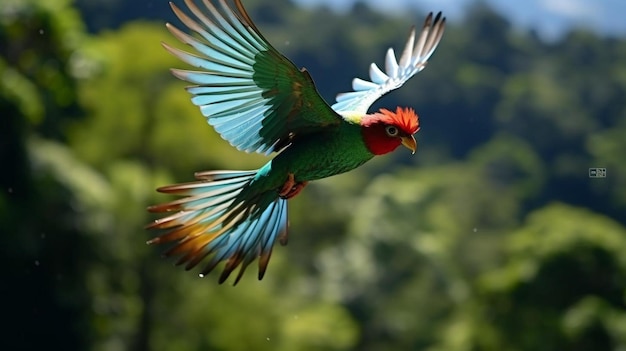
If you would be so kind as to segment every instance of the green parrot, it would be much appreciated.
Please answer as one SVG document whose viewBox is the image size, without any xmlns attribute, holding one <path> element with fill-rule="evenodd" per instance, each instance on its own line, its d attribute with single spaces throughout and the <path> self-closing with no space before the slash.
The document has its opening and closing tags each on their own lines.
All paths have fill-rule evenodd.
<svg viewBox="0 0 626 351">
<path fill-rule="evenodd" d="M 263 279 L 275 242 L 287 244 L 287 201 L 295 196 L 311 181 L 350 171 L 378 155 L 387 154 L 402 145 L 415 152 L 418 145 L 413 135 L 420 129 L 418 117 L 412 108 L 381 109 L 373 113 L 367 113 L 371 104 L 386 93 L 398 88 L 424 67 L 440 41 L 445 27 L 445 17 L 429 14 L 419 35 L 413 27 L 399 61 L 391 48 L 387 51 L 384 73 L 375 63 L 370 66 L 370 81 L 354 78 L 352 85 L 355 91 L 339 94 L 332 107 L 320 96 L 310 75 L 304 68 L 299 69 L 265 39 L 246 12 L 240 0 L 234 0 L 234 6 L 225 0 L 203 0 L 200 7 L 191 0 L 185 0 L 188 14 L 170 2 L 174 14 L 196 35 L 192 36 L 167 23 L 167 28 L 177 39 L 193 48 L 194 54 L 163 44 L 170 53 L 200 70 L 172 70 L 173 75 L 194 85 L 187 88 L 192 101 L 222 138 L 241 151 L 277 155 L 258 170 L 240 171 L 207 171 L 194 174 L 197 181 L 161 187 L 157 191 L 180 196 L 177 200 L 149 207 L 148 211 L 168 214 L 146 226 L 161 231 L 149 244 L 174 243 L 164 256 L 179 256 L 177 263 L 190 269 L 207 259 L 200 276 L 208 274 L 221 262 L 226 262 L 218 283 L 223 283 L 236 268 L 240 268 L 234 284 L 238 282 L 249 264 L 258 259 L 258 279 Z"/>
</svg>

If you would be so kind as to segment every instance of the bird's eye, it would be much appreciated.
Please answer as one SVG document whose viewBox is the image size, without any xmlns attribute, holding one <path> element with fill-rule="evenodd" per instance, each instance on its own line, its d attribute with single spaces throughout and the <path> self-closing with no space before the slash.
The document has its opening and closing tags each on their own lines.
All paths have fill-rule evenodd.
<svg viewBox="0 0 626 351">
<path fill-rule="evenodd" d="M 398 128 L 394 126 L 390 125 L 388 126 L 386 126 L 385 130 L 388 136 L 393 137 L 398 136 L 399 132 Z"/>
</svg>

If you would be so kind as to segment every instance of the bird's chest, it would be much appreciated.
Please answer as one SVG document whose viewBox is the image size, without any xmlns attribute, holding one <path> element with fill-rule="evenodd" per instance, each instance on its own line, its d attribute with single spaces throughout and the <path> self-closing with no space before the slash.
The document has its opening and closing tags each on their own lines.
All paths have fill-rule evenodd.
<svg viewBox="0 0 626 351">
<path fill-rule="evenodd" d="M 372 158 L 373 154 L 367 150 L 361 139 L 353 138 L 349 135 L 338 135 L 335 133 L 327 135 L 314 135 L 302 140 L 300 140 L 275 158 L 276 165 L 284 169 L 289 173 L 293 173 L 296 181 L 310 181 L 328 177 L 355 169 Z"/>
</svg>

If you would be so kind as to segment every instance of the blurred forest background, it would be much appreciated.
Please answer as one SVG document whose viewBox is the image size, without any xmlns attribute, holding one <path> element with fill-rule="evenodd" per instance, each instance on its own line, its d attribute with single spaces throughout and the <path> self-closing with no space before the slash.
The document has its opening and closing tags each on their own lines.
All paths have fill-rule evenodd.
<svg viewBox="0 0 626 351">
<path fill-rule="evenodd" d="M 265 279 L 259 282 L 251 271 L 237 287 L 217 284 L 215 275 L 203 279 L 160 258 L 163 247 L 147 247 L 144 225 L 153 219 L 144 208 L 168 199 L 154 191 L 157 186 L 192 180 L 194 170 L 245 169 L 259 167 L 266 159 L 237 152 L 212 131 L 168 68 L 184 66 L 162 49 L 160 41 L 176 44 L 164 27 L 164 21 L 175 21 L 166 2 L 85 0 L 2 0 L 0 8 L 0 151 L 5 170 L 0 173 L 0 241 L 3 309 L 2 350 L 52 349 L 109 351 L 254 350 L 534 350 L 626 350 L 626 38 L 611 38 L 576 30 L 554 42 L 544 42 L 535 33 L 515 30 L 505 19 L 480 2 L 471 8 L 463 22 L 451 23 L 428 68 L 404 87 L 386 97 L 375 107 L 414 106 L 421 117 L 420 150 L 414 156 L 402 149 L 350 173 L 314 183 L 290 204 L 291 236 L 289 246 L 276 248 Z M 245 0 L 246 7 L 268 39 L 299 66 L 307 66 L 327 100 L 348 89 L 353 76 L 365 77 L 370 61 L 381 63 L 387 47 L 401 48 L 412 23 L 421 23 L 424 13 L 408 13 L 403 17 L 387 17 L 357 3 L 349 14 L 300 9 L 287 0 Z M 588 168 L 606 167 L 607 178 L 588 178 Z"/>
</svg>

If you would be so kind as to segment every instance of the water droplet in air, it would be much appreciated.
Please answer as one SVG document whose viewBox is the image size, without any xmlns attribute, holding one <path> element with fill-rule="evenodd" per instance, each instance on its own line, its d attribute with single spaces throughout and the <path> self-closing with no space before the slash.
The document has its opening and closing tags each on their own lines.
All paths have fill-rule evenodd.
<svg viewBox="0 0 626 351">
<path fill-rule="evenodd" d="M 473 228 L 473 232 L 475 233 L 479 230 L 476 228 L 477 227 Z"/>
<path fill-rule="evenodd" d="M 35 260 L 34 264 L 36 265 L 34 266 L 39 266 L 40 264 L 41 263 L 37 260 Z"/>
<path fill-rule="evenodd" d="M 199 276 L 200 278 L 204 278 L 206 276 L 204 274 L 200 273 Z"/>
</svg>

